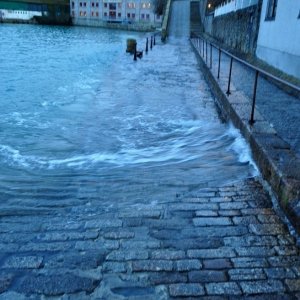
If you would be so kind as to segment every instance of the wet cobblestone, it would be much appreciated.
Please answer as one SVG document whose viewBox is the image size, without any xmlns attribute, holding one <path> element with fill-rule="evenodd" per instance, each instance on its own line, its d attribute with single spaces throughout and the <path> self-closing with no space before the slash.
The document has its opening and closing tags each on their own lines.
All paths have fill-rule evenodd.
<svg viewBox="0 0 300 300">
<path fill-rule="evenodd" d="M 16 233 L 6 232 L 7 224 L 1 223 L 4 227 L 1 236 L 6 243 L 2 243 L 0 265 L 0 299 L 40 299 L 51 296 L 55 299 L 114 299 L 154 299 L 188 299 L 192 297 L 202 299 L 298 299 L 300 292 L 300 263 L 299 248 L 285 226 L 272 208 L 272 203 L 259 182 L 254 179 L 250 179 L 220 188 L 214 187 L 210 192 L 199 190 L 158 204 L 159 211 L 151 204 L 143 211 L 135 211 L 131 214 L 127 210 L 101 212 L 101 219 L 97 213 L 84 222 L 86 215 L 82 214 L 82 219 L 75 221 L 70 214 L 63 219 L 69 218 L 68 224 L 85 224 L 85 226 L 68 226 L 64 229 L 62 223 L 58 232 L 58 220 L 53 216 L 43 216 L 46 226 L 40 226 L 38 231 L 31 232 L 32 225 Z M 14 223 L 10 223 L 12 231 L 15 223 L 19 229 L 24 219 L 20 215 L 18 224 L 14 217 Z M 253 200 L 253 196 L 263 201 L 255 201 L 256 207 L 244 209 Z M 101 207 L 94 207 L 95 212 L 100 213 Z M 135 223 L 128 223 L 123 220 L 131 220 Z M 221 190 L 225 198 L 222 202 Z M 5 216 L 5 221 L 9 223 L 9 218 Z M 225 211 L 230 213 L 223 217 Z M 149 212 L 153 208 L 154 213 Z"/>
</svg>

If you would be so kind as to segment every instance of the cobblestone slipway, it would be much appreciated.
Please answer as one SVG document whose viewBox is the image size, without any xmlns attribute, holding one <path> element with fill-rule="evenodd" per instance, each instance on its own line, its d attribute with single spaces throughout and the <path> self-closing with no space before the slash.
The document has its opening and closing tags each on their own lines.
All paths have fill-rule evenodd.
<svg viewBox="0 0 300 300">
<path fill-rule="evenodd" d="M 131 207 L 118 211 L 104 211 L 95 207 L 77 213 L 54 215 L 33 212 L 28 210 L 20 211 L 18 216 L 9 215 L 9 211 L 1 212 L 1 244 L 0 299 L 166 299 L 192 297 L 207 299 L 288 299 L 300 299 L 300 262 L 299 251 L 293 238 L 272 208 L 271 200 L 257 180 L 250 179 L 230 186 L 203 189 L 184 196 L 179 195 L 174 199 L 166 199 L 164 203 L 142 205 L 138 211 Z"/>
</svg>

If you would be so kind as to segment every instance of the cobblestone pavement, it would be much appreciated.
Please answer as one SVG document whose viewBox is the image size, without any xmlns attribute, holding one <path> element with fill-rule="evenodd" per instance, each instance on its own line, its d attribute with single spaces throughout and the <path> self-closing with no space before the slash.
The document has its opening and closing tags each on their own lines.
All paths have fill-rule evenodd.
<svg viewBox="0 0 300 300">
<path fill-rule="evenodd" d="M 64 212 L 52 216 L 41 211 L 39 215 L 25 210 L 18 212 L 18 216 L 1 211 L 1 232 L 0 299 L 164 299 L 192 297 L 208 299 L 243 299 L 248 296 L 252 299 L 300 299 L 300 262 L 299 251 L 294 240 L 272 208 L 272 203 L 259 182 L 253 178 L 245 181 L 222 187 L 206 188 L 157 203 L 141 204 L 137 210 L 134 204 L 122 209 L 104 209 L 100 204 L 71 213 Z"/>
<path fill-rule="evenodd" d="M 262 77 L 259 77 L 257 91 L 256 106 L 261 114 L 274 128 L 281 138 L 287 142 L 297 154 L 300 158 L 300 99 L 294 96 L 290 95 Z M 233 62 L 232 72 L 231 91 L 234 93 L 241 93 L 249 98 L 249 103 L 252 104 L 252 100 L 255 72 L 247 67 L 236 61 Z M 228 83 L 230 61 L 229 57 L 222 53 L 221 57 L 220 78 Z M 218 50 L 214 48 L 212 50 L 212 74 L 216 77 L 218 73 Z M 206 61 L 210 66 L 210 48 L 208 44 L 207 55 L 207 61 L 205 56 Z M 203 48 L 201 44 L 200 50 L 203 55 Z M 250 120 L 251 107 L 248 113 Z M 206 55 L 206 48 L 204 48 L 204 52 Z"/>
</svg>

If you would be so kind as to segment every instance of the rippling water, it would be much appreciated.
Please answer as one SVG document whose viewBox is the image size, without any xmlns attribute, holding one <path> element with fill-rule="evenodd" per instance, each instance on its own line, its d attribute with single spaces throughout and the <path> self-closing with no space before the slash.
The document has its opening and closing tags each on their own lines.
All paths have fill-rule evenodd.
<svg viewBox="0 0 300 300">
<path fill-rule="evenodd" d="M 104 204 L 117 205 L 140 202 L 163 201 L 164 197 L 187 192 L 200 187 L 223 184 L 255 175 L 257 171 L 251 162 L 249 150 L 238 131 L 231 126 L 220 122 L 216 113 L 211 95 L 197 67 L 196 61 L 186 41 L 176 40 L 164 45 L 158 45 L 140 61 L 133 62 L 132 57 L 125 53 L 126 38 L 135 37 L 141 47 L 145 40 L 145 34 L 114 31 L 94 28 L 71 28 L 22 25 L 0 25 L 0 58 L 1 68 L 0 91 L 1 98 L 0 121 L 0 191 L 3 205 L 19 205 L 50 206 L 54 199 L 72 199 L 72 202 L 62 202 L 62 206 L 85 204 L 101 200 Z"/>
</svg>

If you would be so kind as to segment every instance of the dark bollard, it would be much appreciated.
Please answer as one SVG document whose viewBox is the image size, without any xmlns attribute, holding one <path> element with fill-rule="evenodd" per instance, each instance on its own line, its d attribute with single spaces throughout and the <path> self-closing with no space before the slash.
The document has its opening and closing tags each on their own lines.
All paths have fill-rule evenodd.
<svg viewBox="0 0 300 300">
<path fill-rule="evenodd" d="M 146 39 L 146 47 L 145 52 L 148 53 L 148 36 Z"/>
<path fill-rule="evenodd" d="M 150 48 L 152 51 L 153 43 L 153 37 L 151 35 L 150 44 Z"/>
<path fill-rule="evenodd" d="M 134 61 L 138 60 L 137 59 L 137 43 L 135 43 L 134 52 Z"/>
<path fill-rule="evenodd" d="M 156 45 L 156 41 L 155 36 L 154 34 L 153 41 L 153 45 L 155 46 Z"/>
</svg>

